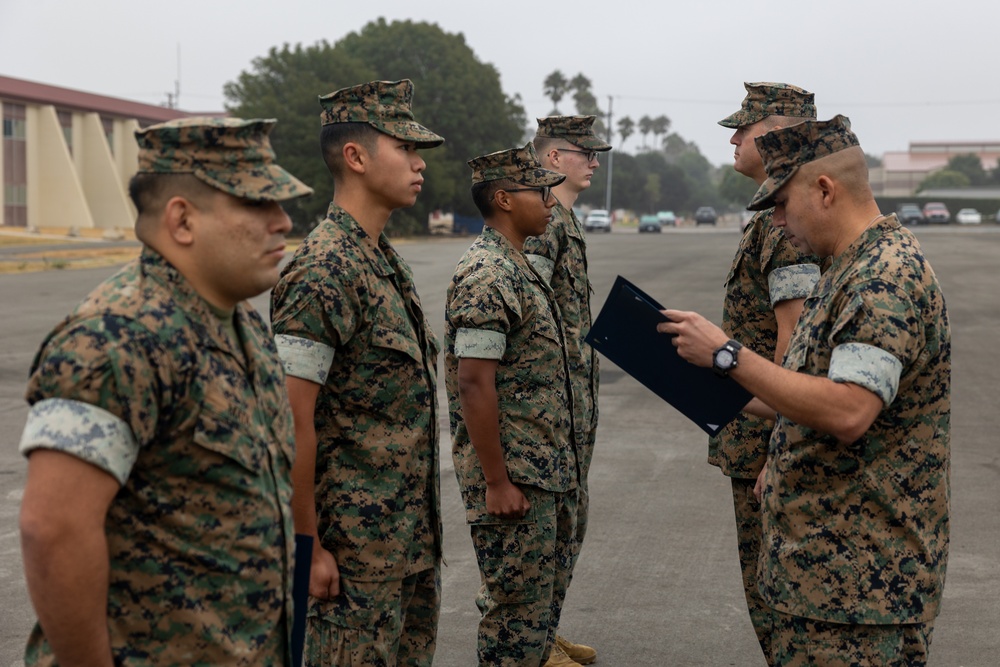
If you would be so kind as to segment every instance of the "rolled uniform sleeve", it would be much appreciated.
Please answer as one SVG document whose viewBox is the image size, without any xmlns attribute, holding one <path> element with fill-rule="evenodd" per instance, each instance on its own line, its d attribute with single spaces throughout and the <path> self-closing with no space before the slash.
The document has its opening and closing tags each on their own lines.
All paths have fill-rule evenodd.
<svg viewBox="0 0 1000 667">
<path fill-rule="evenodd" d="M 820 268 L 817 264 L 806 263 L 776 268 L 767 275 L 770 302 L 772 307 L 783 301 L 805 298 L 811 293 L 820 276 Z"/>
<path fill-rule="evenodd" d="M 455 357 L 461 357 L 501 360 L 506 352 L 507 335 L 521 316 L 520 301 L 506 274 L 491 266 L 481 266 L 455 286 L 449 306 L 449 317 L 455 329 Z"/>
<path fill-rule="evenodd" d="M 850 295 L 848 307 L 839 313 L 831 334 L 832 350 L 828 377 L 837 382 L 849 382 L 863 387 L 879 396 L 887 406 L 895 399 L 904 368 L 916 360 L 924 346 L 922 333 L 919 326 L 920 314 L 909 296 L 899 286 L 880 281 L 871 281 L 863 284 Z"/>
<path fill-rule="evenodd" d="M 285 371 L 286 375 L 299 378 L 322 385 L 325 384 L 334 358 L 335 351 L 333 347 L 310 339 L 282 334 L 276 334 L 275 343 Z"/>
<path fill-rule="evenodd" d="M 58 398 L 43 399 L 31 407 L 20 444 L 20 452 L 27 457 L 35 449 L 46 449 L 66 453 L 91 464 L 114 476 L 120 485 L 124 485 L 138 456 L 139 446 L 129 426 L 115 415 L 94 405 L 78 401 Z"/>
<path fill-rule="evenodd" d="M 33 367 L 26 394 L 31 407 L 19 449 L 25 456 L 38 448 L 50 449 L 71 454 L 104 470 L 124 484 L 137 458 L 141 447 L 155 438 L 163 394 L 171 392 L 159 374 L 155 339 L 140 323 L 123 316 L 103 314 L 77 320 L 56 330 L 43 345 Z"/>
</svg>

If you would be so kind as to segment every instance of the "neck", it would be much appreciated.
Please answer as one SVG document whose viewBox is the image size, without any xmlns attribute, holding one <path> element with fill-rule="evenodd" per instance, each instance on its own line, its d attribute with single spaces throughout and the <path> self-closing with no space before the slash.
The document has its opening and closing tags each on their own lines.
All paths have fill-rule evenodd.
<svg viewBox="0 0 1000 667">
<path fill-rule="evenodd" d="M 516 232 L 513 225 L 505 220 L 494 217 L 484 221 L 487 225 L 503 236 L 519 251 L 523 251 L 524 242 L 526 237 Z"/>
<path fill-rule="evenodd" d="M 368 235 L 374 239 L 378 239 L 386 226 L 393 209 L 386 207 L 383 203 L 368 195 L 367 191 L 358 188 L 344 187 L 339 184 L 337 185 L 332 202 L 349 213 Z"/>
<path fill-rule="evenodd" d="M 561 204 L 568 209 L 572 209 L 579 196 L 580 191 L 573 188 L 564 181 L 564 182 L 552 188 L 553 193 Z"/>
<path fill-rule="evenodd" d="M 836 244 L 832 256 L 838 256 L 859 239 L 869 229 L 885 217 L 879 210 L 877 205 L 872 201 L 872 205 L 860 209 L 850 217 L 851 222 L 845 227 Z"/>
</svg>

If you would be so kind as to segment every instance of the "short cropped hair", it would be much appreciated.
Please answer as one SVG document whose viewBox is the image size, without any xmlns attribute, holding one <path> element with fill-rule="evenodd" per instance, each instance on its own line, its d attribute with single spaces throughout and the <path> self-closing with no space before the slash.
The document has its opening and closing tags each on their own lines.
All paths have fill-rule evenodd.
<svg viewBox="0 0 1000 667">
<path fill-rule="evenodd" d="M 495 180 L 477 183 L 472 186 L 471 190 L 473 201 L 477 208 L 485 219 L 490 218 L 495 212 L 495 202 L 494 197 L 497 191 L 515 187 L 514 183 L 508 179 Z"/>
<path fill-rule="evenodd" d="M 151 226 L 170 198 L 180 196 L 203 208 L 213 194 L 220 191 L 205 183 L 192 174 L 182 173 L 137 173 L 130 180 L 128 187 L 129 197 L 137 209 L 138 215 L 135 226 L 136 237 L 144 241 L 148 236 Z"/>
<path fill-rule="evenodd" d="M 375 153 L 380 132 L 367 123 L 355 122 L 347 123 L 334 123 L 322 126 L 320 134 L 320 145 L 323 158 L 329 170 L 336 180 L 342 177 L 345 169 L 342 150 L 347 143 L 358 143 L 371 153 Z"/>
</svg>

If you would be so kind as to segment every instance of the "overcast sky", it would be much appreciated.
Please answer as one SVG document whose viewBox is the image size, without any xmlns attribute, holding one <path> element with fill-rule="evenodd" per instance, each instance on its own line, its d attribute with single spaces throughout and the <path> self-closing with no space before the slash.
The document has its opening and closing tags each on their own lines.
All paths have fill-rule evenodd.
<svg viewBox="0 0 1000 667">
<path fill-rule="evenodd" d="M 433 22 L 449 33 L 461 32 L 479 59 L 498 68 L 506 94 L 519 93 L 530 118 L 548 114 L 553 106 L 543 93 L 543 78 L 558 68 L 570 79 L 579 72 L 588 77 L 603 109 L 611 95 L 615 118 L 667 115 L 673 130 L 696 145 L 713 164 L 731 164 L 730 132 L 715 123 L 739 107 L 746 81 L 787 81 L 816 93 L 820 118 L 848 114 L 866 152 L 905 151 L 910 141 L 1000 139 L 1000 78 L 997 71 L 1000 3 L 990 0 L 846 0 L 834 3 L 794 0 L 759 2 L 724 0 L 614 0 L 610 2 L 509 1 L 492 5 L 464 0 L 372 0 L 350 3 L 339 0 L 157 0 L 0 0 L 0 74 L 155 104 L 165 103 L 178 77 L 177 53 L 180 46 L 180 107 L 186 110 L 217 110 L 223 107 L 222 86 L 250 67 L 253 59 L 284 43 L 310 45 L 324 39 L 332 43 L 379 17 Z M 623 148 L 633 153 L 642 140 L 633 135 Z M 420 90 L 416 89 L 415 110 L 419 121 Z"/>
</svg>

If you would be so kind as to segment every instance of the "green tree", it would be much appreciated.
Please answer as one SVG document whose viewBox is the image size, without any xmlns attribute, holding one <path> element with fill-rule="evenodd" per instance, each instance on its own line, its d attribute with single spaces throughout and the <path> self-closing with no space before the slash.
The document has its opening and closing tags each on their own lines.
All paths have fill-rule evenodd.
<svg viewBox="0 0 1000 667">
<path fill-rule="evenodd" d="M 635 123 L 630 117 L 624 116 L 618 120 L 618 132 L 621 139 L 621 144 L 620 149 L 624 149 L 624 145 L 628 138 L 634 134 L 635 130 Z"/>
<path fill-rule="evenodd" d="M 671 124 L 670 120 L 666 115 L 661 115 L 651 120 L 651 131 L 654 136 L 654 144 L 658 146 L 660 145 L 660 137 L 668 132 Z"/>
<path fill-rule="evenodd" d="M 586 76 L 581 73 L 576 75 L 569 83 L 570 87 L 573 91 L 573 97 L 577 113 L 583 115 L 593 115 L 597 116 L 594 126 L 595 133 L 599 136 L 605 136 L 606 132 L 606 128 L 603 121 L 604 113 L 599 109 L 596 98 L 592 92 L 592 83 Z"/>
<path fill-rule="evenodd" d="M 569 82 L 565 77 L 560 70 L 556 70 L 547 76 L 543 83 L 545 95 L 551 99 L 553 103 L 553 109 L 550 115 L 562 115 L 558 108 L 558 104 L 569 90 Z"/>
<path fill-rule="evenodd" d="M 949 161 L 945 169 L 963 174 L 968 178 L 969 184 L 974 187 L 981 187 L 985 185 L 989 182 L 989 176 L 983 168 L 981 159 L 977 155 L 971 154 L 954 155 Z"/>
<path fill-rule="evenodd" d="M 865 152 L 865 157 L 866 163 L 869 168 L 878 168 L 883 166 L 883 161 L 876 156 L 866 153 Z"/>
<path fill-rule="evenodd" d="M 332 45 L 323 42 L 311 47 L 272 49 L 267 56 L 253 61 L 253 69 L 226 86 L 227 108 L 235 115 L 245 117 L 280 117 L 274 144 L 279 157 L 297 175 L 288 158 L 315 160 L 325 172 L 318 148 L 319 110 L 317 95 L 373 79 L 394 80 L 409 78 L 415 83 L 414 112 L 416 120 L 447 139 L 442 147 L 420 152 L 427 163 L 424 188 L 414 207 L 395 212 L 386 231 L 395 234 L 425 230 L 428 214 L 436 208 L 467 215 L 478 215 L 469 195 L 470 174 L 465 162 L 471 157 L 522 143 L 527 119 L 519 98 L 504 95 L 498 71 L 492 64 L 480 62 L 461 34 L 450 34 L 430 23 L 377 19 Z M 318 193 L 301 204 L 295 213 L 308 223 L 324 215 L 333 186 L 328 175 L 322 180 L 300 174 Z M 257 87 L 274 92 L 268 105 L 260 104 Z"/>
<path fill-rule="evenodd" d="M 919 193 L 927 190 L 947 188 L 965 188 L 970 186 L 970 180 L 968 176 L 961 172 L 945 168 L 933 172 L 922 181 L 915 192 Z"/>
<path fill-rule="evenodd" d="M 731 167 L 727 166 L 722 168 L 718 189 L 719 196 L 723 202 L 742 208 L 750 202 L 759 187 L 752 179 L 741 174 Z"/>
<path fill-rule="evenodd" d="M 648 115 L 644 115 L 639 119 L 638 126 L 639 132 L 643 138 L 643 146 L 644 150 L 648 146 L 646 137 L 653 130 L 653 120 Z"/>
</svg>

